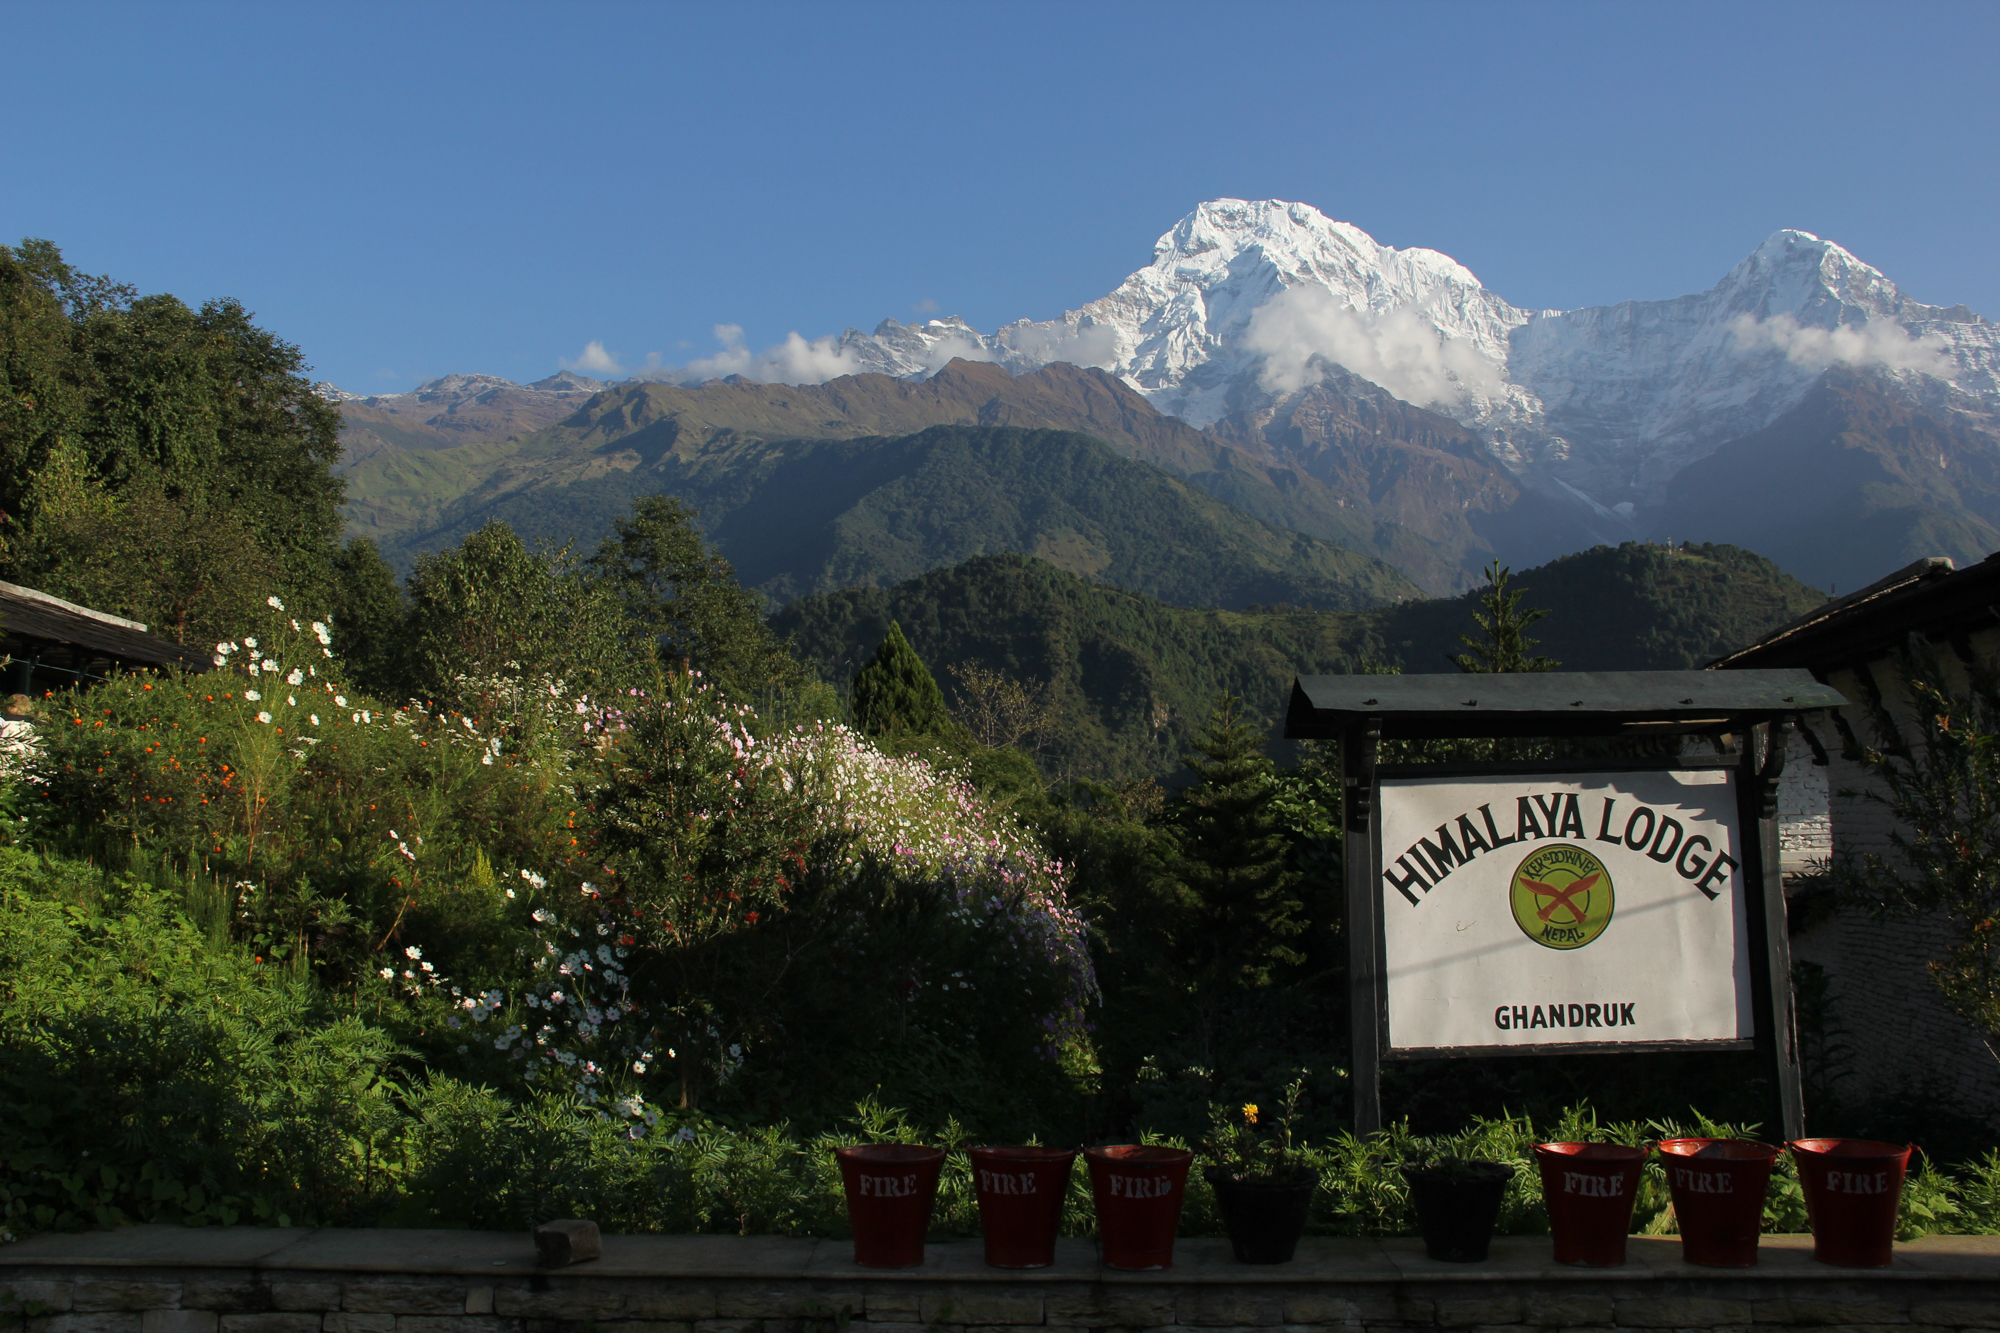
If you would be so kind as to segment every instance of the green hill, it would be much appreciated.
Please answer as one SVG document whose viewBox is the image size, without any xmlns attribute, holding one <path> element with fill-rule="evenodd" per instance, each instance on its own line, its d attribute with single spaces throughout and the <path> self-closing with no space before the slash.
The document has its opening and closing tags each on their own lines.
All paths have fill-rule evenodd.
<svg viewBox="0 0 2000 1333">
<path fill-rule="evenodd" d="M 1049 689 L 1059 722 L 1043 761 L 1056 775 L 1118 777 L 1169 772 L 1220 691 L 1238 693 L 1256 719 L 1275 727 L 1293 675 L 1343 672 L 1376 662 L 1419 672 L 1444 671 L 1459 634 L 1469 630 L 1476 594 L 1343 614 L 1276 608 L 1230 611 L 1181 608 L 1079 578 L 1042 560 L 994 554 L 933 571 L 891 588 L 846 590 L 803 598 L 784 608 L 771 623 L 832 681 L 847 681 L 896 620 L 947 689 L 953 664 L 978 664 Z M 1573 670 L 1682 669 L 1744 644 L 1825 600 L 1754 553 L 1727 546 L 1671 548 L 1632 543 L 1582 552 L 1517 575 L 1529 605 L 1552 609 L 1539 627 L 1543 650 Z"/>
<path fill-rule="evenodd" d="M 750 441 L 689 451 L 667 448 L 631 467 L 610 467 L 558 487 L 529 487 L 460 507 L 387 555 L 405 565 L 420 551 L 454 543 L 491 518 L 504 519 L 525 537 L 573 538 L 587 550 L 640 495 L 665 491 L 699 507 L 708 537 L 733 564 L 743 582 L 780 600 L 841 587 L 888 586 L 981 554 L 1031 553 L 1068 572 L 1181 605 L 1238 606 L 1276 600 L 1353 610 L 1422 594 L 1387 563 L 1260 521 L 1155 466 L 1121 456 L 1097 439 L 1073 431 L 941 425 L 897 438 Z M 411 467 L 432 466 L 456 450 L 403 456 Z"/>
</svg>

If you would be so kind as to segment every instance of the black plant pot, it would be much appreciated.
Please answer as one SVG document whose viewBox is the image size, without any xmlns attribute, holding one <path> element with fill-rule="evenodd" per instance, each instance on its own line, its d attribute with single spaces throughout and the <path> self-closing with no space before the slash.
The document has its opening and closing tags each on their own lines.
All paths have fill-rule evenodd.
<svg viewBox="0 0 2000 1333">
<path fill-rule="evenodd" d="M 1460 1162 L 1445 1166 L 1404 1169 L 1428 1255 L 1435 1260 L 1450 1262 L 1476 1262 L 1486 1260 L 1507 1184 L 1514 1174 L 1514 1168 L 1504 1163 Z"/>
<path fill-rule="evenodd" d="M 1213 1189 L 1237 1261 L 1246 1264 L 1279 1264 L 1291 1261 L 1307 1222 L 1311 1200 L 1318 1183 L 1316 1176 L 1281 1182 L 1240 1181 L 1214 1169 L 1204 1172 Z"/>
</svg>

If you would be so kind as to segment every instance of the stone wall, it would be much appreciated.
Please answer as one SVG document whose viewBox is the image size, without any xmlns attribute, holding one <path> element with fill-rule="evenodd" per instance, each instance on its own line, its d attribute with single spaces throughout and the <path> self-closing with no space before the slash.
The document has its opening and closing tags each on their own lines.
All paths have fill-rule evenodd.
<svg viewBox="0 0 2000 1333">
<path fill-rule="evenodd" d="M 725 1237 L 606 1237 L 603 1259 L 559 1271 L 538 1270 L 526 1236 L 461 1232 L 136 1228 L 79 1236 L 44 1236 L 0 1251 L 1 1322 L 21 1333 L 981 1333 L 1069 1330 L 1342 1330 L 1346 1333 L 1412 1333 L 1446 1330 L 1772 1329 L 1790 1326 L 2000 1331 L 2000 1238 L 1943 1236 L 1901 1247 L 1890 1270 L 1838 1270 L 1813 1262 L 1808 1237 L 1766 1237 L 1757 1269 L 1717 1270 L 1686 1266 L 1673 1238 L 1633 1238 L 1627 1266 L 1593 1271 L 1553 1265 L 1546 1237 L 1501 1239 L 1486 1264 L 1432 1263 L 1416 1241 L 1307 1240 L 1292 1264 L 1255 1268 L 1234 1263 L 1223 1241 L 1180 1241 L 1174 1269 L 1130 1275 L 1100 1268 L 1089 1241 L 1063 1241 L 1054 1268 L 1020 1273 L 986 1268 L 977 1241 L 931 1246 L 924 1267 L 886 1272 L 855 1267 L 849 1242 Z"/>
<path fill-rule="evenodd" d="M 1809 871 L 1830 858 L 1832 850 L 1832 825 L 1828 769 L 1815 763 L 1805 736 L 1793 730 L 1789 735 L 1784 767 L 1779 779 L 1779 835 L 1782 871 L 1786 876 Z"/>
<path fill-rule="evenodd" d="M 1849 1050 L 1845 1077 L 1836 1085 L 1839 1096 L 1849 1101 L 1918 1100 L 2000 1128 L 2000 1062 L 1977 1028 L 1946 1007 L 1929 974 L 1927 963 L 1943 956 L 1948 937 L 1947 923 L 1932 917 L 1876 917 L 1856 908 L 1846 908 L 1793 939 L 1794 958 L 1824 966 L 1829 976 L 1832 1020 Z M 1842 754 L 1842 733 L 1829 714 L 1813 714 L 1807 720 L 1828 753 L 1829 764 L 1821 768 L 1800 757 L 1796 741 L 1787 754 L 1786 778 L 1801 764 L 1822 776 L 1832 831 L 1831 858 L 1851 862 L 1867 855 L 1891 857 L 1894 822 L 1871 772 Z M 1879 744 L 1865 704 L 1871 693 L 1890 701 L 1892 714 L 1908 716 L 1892 662 L 1880 661 L 1831 673 L 1828 682 L 1857 703 L 1840 711 L 1848 733 L 1863 744 Z M 2000 634 L 1975 638 L 1973 650 L 2000 661 Z M 1781 785 L 1781 815 L 1804 825 L 1810 808 L 1800 797 L 1788 813 Z M 1967 688 L 1962 667 L 1947 652 L 1945 662 L 1954 689 Z M 1794 872 L 1793 849 L 1784 850 L 1785 869 Z"/>
</svg>

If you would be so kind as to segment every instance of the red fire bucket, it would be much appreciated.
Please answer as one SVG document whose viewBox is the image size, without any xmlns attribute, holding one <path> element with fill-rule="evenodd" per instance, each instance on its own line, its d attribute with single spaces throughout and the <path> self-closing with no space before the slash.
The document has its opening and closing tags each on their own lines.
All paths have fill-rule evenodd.
<svg viewBox="0 0 2000 1333">
<path fill-rule="evenodd" d="M 836 1148 L 853 1230 L 856 1263 L 871 1268 L 898 1268 L 924 1264 L 924 1239 L 928 1228 L 940 1172 L 945 1156 L 944 1150 L 909 1145 L 877 1144 Z"/>
<path fill-rule="evenodd" d="M 1165 1147 L 1118 1145 L 1085 1149 L 1098 1220 L 1103 1262 L 1109 1267 L 1130 1271 L 1171 1268 L 1174 1242 L 1193 1153 Z"/>
<path fill-rule="evenodd" d="M 1659 1142 L 1683 1244 L 1683 1260 L 1696 1265 L 1715 1267 L 1755 1267 L 1763 1210 L 1772 1163 L 1782 1149 L 1753 1141 L 1692 1138 Z"/>
<path fill-rule="evenodd" d="M 987 1264 L 995 1267 L 1013 1269 L 1048 1267 L 1053 1261 L 1053 1251 L 1075 1152 L 1039 1147 L 1011 1146 L 970 1148 Z"/>
<path fill-rule="evenodd" d="M 1890 1267 L 1892 1248 L 1903 1183 L 1913 1148 L 1872 1141 L 1828 1138 L 1796 1140 L 1789 1145 L 1801 1180 L 1814 1242 L 1815 1260 L 1842 1267 Z"/>
<path fill-rule="evenodd" d="M 1550 1219 L 1555 1261 L 1565 1264 L 1604 1267 L 1619 1266 L 1626 1262 L 1626 1245 L 1639 1181 L 1648 1149 L 1614 1144 L 1565 1142 L 1536 1145 L 1534 1149 Z"/>
</svg>

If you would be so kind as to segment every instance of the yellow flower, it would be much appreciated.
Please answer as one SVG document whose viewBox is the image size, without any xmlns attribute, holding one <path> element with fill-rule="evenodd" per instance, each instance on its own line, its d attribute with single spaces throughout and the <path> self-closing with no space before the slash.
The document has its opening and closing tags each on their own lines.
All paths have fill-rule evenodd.
<svg viewBox="0 0 2000 1333">
<path fill-rule="evenodd" d="M 1257 1123 L 1260 1108 L 1254 1103 L 1245 1103 L 1241 1109 L 1247 1124 L 1253 1125 Z"/>
</svg>

